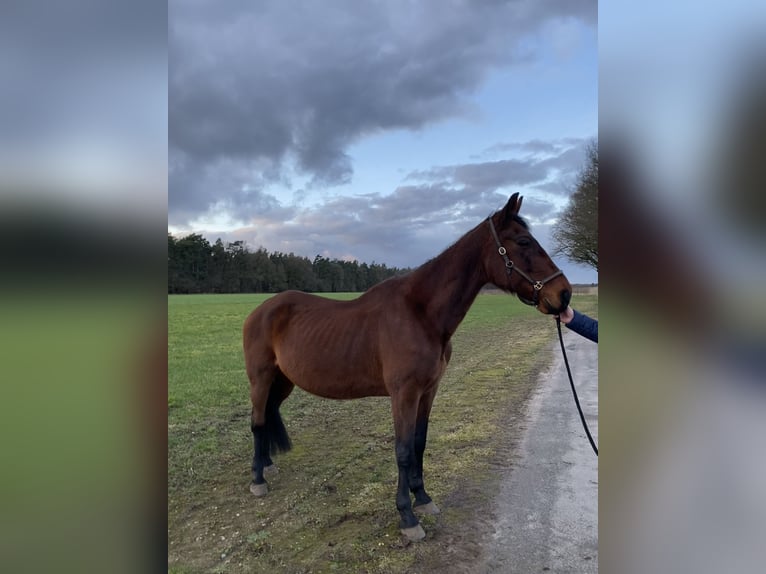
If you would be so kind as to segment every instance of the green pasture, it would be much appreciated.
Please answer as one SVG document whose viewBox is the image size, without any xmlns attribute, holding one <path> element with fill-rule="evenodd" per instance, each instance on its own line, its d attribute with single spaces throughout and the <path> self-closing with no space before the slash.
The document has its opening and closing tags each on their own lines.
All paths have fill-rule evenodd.
<svg viewBox="0 0 766 574">
<path fill-rule="evenodd" d="M 312 396 L 297 388 L 281 408 L 294 449 L 274 459 L 281 472 L 269 478 L 271 493 L 261 500 L 248 493 L 253 442 L 249 426 L 249 388 L 241 348 L 241 326 L 248 313 L 270 295 L 246 294 L 240 295 L 177 295 L 168 297 L 168 562 L 170 572 L 346 572 L 391 573 L 439 569 L 461 558 L 460 549 L 475 546 L 471 526 L 491 500 L 499 479 L 498 469 L 511 461 L 524 404 L 535 384 L 535 375 L 551 361 L 556 333 L 554 320 L 504 294 L 480 294 L 453 338 L 453 355 L 434 404 L 424 465 L 426 487 L 444 513 L 423 519 L 426 541 L 407 545 L 399 535 L 394 496 L 397 478 L 390 404 L 386 397 L 337 402 Z M 574 307 L 597 316 L 597 295 L 575 295 Z M 337 298 L 353 298 L 358 294 L 332 294 Z"/>
</svg>

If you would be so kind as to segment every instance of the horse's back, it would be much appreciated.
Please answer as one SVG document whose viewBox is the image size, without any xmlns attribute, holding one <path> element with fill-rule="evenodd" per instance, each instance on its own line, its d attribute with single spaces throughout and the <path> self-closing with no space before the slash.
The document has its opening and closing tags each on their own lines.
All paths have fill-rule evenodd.
<svg viewBox="0 0 766 574">
<path fill-rule="evenodd" d="M 290 316 L 296 308 L 315 307 L 320 307 L 330 300 L 322 297 L 299 291 L 290 291 L 279 292 L 265 301 L 255 308 L 245 320 L 243 332 L 246 339 L 250 336 L 264 336 L 274 330 L 278 325 L 289 322 Z"/>
</svg>

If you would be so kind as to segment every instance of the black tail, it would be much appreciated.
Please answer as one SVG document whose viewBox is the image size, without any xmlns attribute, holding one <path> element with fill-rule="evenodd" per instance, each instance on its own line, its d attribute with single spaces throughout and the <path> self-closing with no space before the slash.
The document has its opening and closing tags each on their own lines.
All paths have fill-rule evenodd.
<svg viewBox="0 0 766 574">
<path fill-rule="evenodd" d="M 292 445 L 279 411 L 279 406 L 284 398 L 285 386 L 285 382 L 281 380 L 281 376 L 277 376 L 274 381 L 270 389 L 265 412 L 265 433 L 269 451 L 272 455 L 281 452 L 286 452 L 290 450 Z"/>
</svg>

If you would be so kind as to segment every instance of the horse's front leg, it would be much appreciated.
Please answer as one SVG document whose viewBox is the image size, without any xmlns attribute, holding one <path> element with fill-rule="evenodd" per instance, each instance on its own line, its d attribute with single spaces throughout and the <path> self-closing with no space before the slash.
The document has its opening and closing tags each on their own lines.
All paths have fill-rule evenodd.
<svg viewBox="0 0 766 574">
<path fill-rule="evenodd" d="M 431 498 L 425 490 L 423 474 L 423 457 L 426 445 L 429 417 L 436 390 L 435 388 L 432 392 L 426 393 L 421 397 L 417 414 L 414 437 L 415 461 L 415 471 L 414 475 L 410 480 L 410 488 L 415 498 L 414 507 L 414 511 L 423 514 L 439 514 L 440 510 L 433 502 Z"/>
<path fill-rule="evenodd" d="M 410 490 L 417 486 L 417 458 L 415 448 L 415 432 L 418 397 L 403 392 L 392 396 L 392 407 L 395 431 L 395 448 L 398 471 L 398 485 L 396 499 L 396 505 L 400 515 L 399 529 L 409 539 L 415 541 L 425 537 L 425 533 L 419 523 L 413 511 L 410 495 Z"/>
</svg>

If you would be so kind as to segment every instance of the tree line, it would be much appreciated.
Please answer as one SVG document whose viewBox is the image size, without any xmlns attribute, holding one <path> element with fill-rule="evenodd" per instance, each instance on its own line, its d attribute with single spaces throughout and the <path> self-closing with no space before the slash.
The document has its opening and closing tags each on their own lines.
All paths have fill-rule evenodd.
<svg viewBox="0 0 766 574">
<path fill-rule="evenodd" d="M 242 240 L 224 244 L 220 238 L 212 245 L 201 234 L 193 234 L 177 239 L 168 232 L 168 293 L 242 293 L 255 292 L 273 293 L 291 289 L 313 292 L 361 292 L 387 278 L 409 271 L 409 269 L 390 268 L 382 264 L 330 259 L 317 255 L 314 260 L 291 253 L 269 252 L 263 248 L 251 252 Z"/>
</svg>

